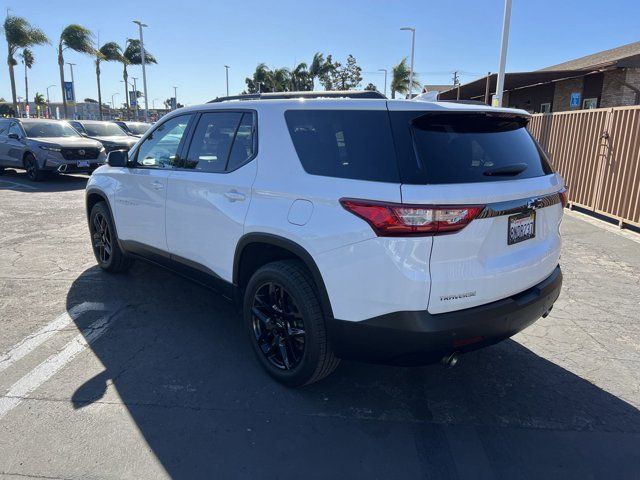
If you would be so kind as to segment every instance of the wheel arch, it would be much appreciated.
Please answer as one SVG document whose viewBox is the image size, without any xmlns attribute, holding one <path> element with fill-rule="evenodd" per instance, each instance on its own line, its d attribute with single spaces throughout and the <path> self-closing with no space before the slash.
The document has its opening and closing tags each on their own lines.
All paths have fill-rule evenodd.
<svg viewBox="0 0 640 480">
<path fill-rule="evenodd" d="M 242 292 L 252 273 L 262 266 L 273 261 L 291 258 L 300 260 L 310 272 L 319 294 L 322 307 L 326 315 L 333 316 L 330 300 L 320 271 L 312 256 L 304 247 L 293 241 L 277 235 L 264 233 L 249 233 L 242 236 L 236 247 L 233 266 L 233 284 L 238 287 L 238 291 Z"/>
<path fill-rule="evenodd" d="M 98 202 L 103 201 L 107 206 L 117 240 L 120 247 L 124 253 L 124 250 L 120 241 L 119 237 L 117 233 L 117 228 L 111 205 L 106 194 L 102 190 L 95 188 L 89 188 L 86 192 L 85 203 L 86 201 L 86 212 L 87 222 L 90 229 L 90 219 L 91 211 Z"/>
</svg>

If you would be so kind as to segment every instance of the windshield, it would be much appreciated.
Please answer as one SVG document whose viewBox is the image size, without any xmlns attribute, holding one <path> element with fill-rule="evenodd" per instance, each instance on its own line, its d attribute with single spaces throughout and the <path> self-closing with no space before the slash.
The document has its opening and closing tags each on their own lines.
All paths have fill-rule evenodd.
<svg viewBox="0 0 640 480">
<path fill-rule="evenodd" d="M 88 136 L 122 136 L 127 134 L 122 128 L 117 125 L 113 123 L 106 123 L 84 123 L 82 124 Z"/>
<path fill-rule="evenodd" d="M 74 129 L 66 122 L 45 122 L 41 121 L 33 122 L 23 121 L 22 125 L 26 133 L 27 137 L 32 138 L 63 137 L 75 137 L 79 136 L 78 132 Z"/>
<path fill-rule="evenodd" d="M 130 122 L 126 124 L 129 129 L 133 134 L 140 135 L 144 134 L 150 127 L 152 125 L 145 123 L 139 122 Z"/>
</svg>

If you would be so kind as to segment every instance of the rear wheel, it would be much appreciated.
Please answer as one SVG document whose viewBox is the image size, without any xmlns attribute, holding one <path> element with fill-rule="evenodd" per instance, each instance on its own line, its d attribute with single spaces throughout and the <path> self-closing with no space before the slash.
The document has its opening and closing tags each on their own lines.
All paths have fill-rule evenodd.
<svg viewBox="0 0 640 480">
<path fill-rule="evenodd" d="M 254 350 L 260 362 L 270 375 L 280 382 L 290 386 L 299 386 L 316 382 L 333 372 L 339 363 L 332 351 L 327 338 L 324 315 L 319 300 L 316 287 L 306 268 L 299 261 L 287 260 L 267 264 L 254 273 L 248 284 L 244 296 L 243 309 L 244 321 Z"/>
<path fill-rule="evenodd" d="M 32 181 L 37 182 L 42 180 L 44 176 L 43 172 L 40 169 L 38 165 L 37 160 L 32 154 L 27 154 L 24 159 L 24 166 L 27 173 L 28 178 Z"/>
<path fill-rule="evenodd" d="M 89 221 L 90 230 L 94 255 L 99 265 L 103 270 L 114 273 L 123 272 L 129 269 L 134 261 L 130 257 L 126 256 L 119 246 L 112 219 L 108 208 L 105 202 L 98 202 L 92 208 Z"/>
</svg>

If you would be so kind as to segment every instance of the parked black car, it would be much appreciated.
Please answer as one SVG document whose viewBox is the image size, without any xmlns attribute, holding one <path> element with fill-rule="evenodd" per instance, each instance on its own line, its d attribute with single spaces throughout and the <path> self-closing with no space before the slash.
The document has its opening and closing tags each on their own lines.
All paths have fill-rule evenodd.
<svg viewBox="0 0 640 480">
<path fill-rule="evenodd" d="M 140 137 L 151 127 L 150 123 L 141 122 L 125 121 L 116 121 L 112 122 L 119 126 L 129 134 L 133 136 Z"/>
<path fill-rule="evenodd" d="M 83 136 L 100 141 L 103 145 L 107 153 L 114 150 L 128 150 L 137 142 L 138 138 L 127 134 L 124 130 L 113 122 L 89 120 L 72 120 L 68 122 Z"/>
</svg>

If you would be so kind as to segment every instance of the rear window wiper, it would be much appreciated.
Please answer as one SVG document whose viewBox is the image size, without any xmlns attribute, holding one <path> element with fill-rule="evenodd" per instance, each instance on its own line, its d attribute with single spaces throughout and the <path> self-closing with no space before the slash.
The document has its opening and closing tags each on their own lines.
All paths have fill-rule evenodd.
<svg viewBox="0 0 640 480">
<path fill-rule="evenodd" d="M 514 176 L 519 174 L 526 170 L 529 166 L 525 163 L 516 163 L 501 167 L 485 170 L 482 175 L 489 176 Z"/>
</svg>

